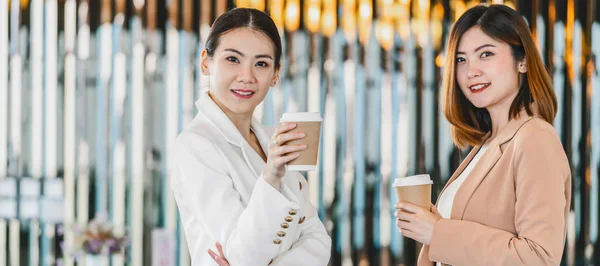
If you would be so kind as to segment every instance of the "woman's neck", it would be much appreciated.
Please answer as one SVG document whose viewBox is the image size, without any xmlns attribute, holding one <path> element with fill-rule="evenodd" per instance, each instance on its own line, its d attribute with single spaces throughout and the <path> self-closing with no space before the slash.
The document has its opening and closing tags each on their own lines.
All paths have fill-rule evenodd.
<svg viewBox="0 0 600 266">
<path fill-rule="evenodd" d="M 216 99 L 209 93 L 210 96 L 216 104 L 226 115 L 232 122 L 237 129 L 246 141 L 250 143 L 251 137 L 251 128 L 252 114 L 237 114 L 232 111 Z"/>
</svg>

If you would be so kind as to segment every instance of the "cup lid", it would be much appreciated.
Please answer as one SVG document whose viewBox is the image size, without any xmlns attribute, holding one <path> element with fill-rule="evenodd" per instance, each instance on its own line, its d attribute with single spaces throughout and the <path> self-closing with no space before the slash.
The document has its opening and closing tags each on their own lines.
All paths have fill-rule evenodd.
<svg viewBox="0 0 600 266">
<path fill-rule="evenodd" d="M 420 185 L 433 184 L 433 182 L 428 174 L 422 174 L 424 175 L 419 175 L 404 177 L 396 178 L 393 185 L 394 187 L 403 186 L 411 186 Z"/>
<path fill-rule="evenodd" d="M 318 122 L 322 121 L 322 119 L 319 112 L 296 112 L 292 113 L 284 113 L 281 118 L 279 122 Z"/>
</svg>

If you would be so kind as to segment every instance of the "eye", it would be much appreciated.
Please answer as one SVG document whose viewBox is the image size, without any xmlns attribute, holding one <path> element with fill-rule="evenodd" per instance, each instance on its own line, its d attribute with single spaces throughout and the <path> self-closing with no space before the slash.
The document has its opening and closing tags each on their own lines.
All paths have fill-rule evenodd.
<svg viewBox="0 0 600 266">
<path fill-rule="evenodd" d="M 485 58 L 493 55 L 493 53 L 489 52 L 484 52 L 481 54 L 481 58 Z"/>
<path fill-rule="evenodd" d="M 462 57 L 457 57 L 456 59 L 456 63 L 461 63 L 466 61 L 466 59 Z"/>
<path fill-rule="evenodd" d="M 267 67 L 269 66 L 268 63 L 267 63 L 263 61 L 259 61 L 261 62 L 257 62 L 256 65 L 262 67 Z"/>
<path fill-rule="evenodd" d="M 230 62 L 237 63 L 239 63 L 239 61 L 236 57 L 230 56 L 231 57 L 227 57 L 226 60 Z"/>
</svg>

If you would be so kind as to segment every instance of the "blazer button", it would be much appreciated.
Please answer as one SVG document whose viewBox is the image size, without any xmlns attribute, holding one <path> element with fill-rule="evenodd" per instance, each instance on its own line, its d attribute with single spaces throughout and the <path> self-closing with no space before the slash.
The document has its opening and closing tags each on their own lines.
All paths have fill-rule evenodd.
<svg viewBox="0 0 600 266">
<path fill-rule="evenodd" d="M 300 224 L 302 224 L 305 220 L 306 217 L 304 216 L 300 218 L 299 223 Z"/>
<path fill-rule="evenodd" d="M 274 259 L 271 259 L 268 265 L 271 265 L 273 263 Z"/>
<path fill-rule="evenodd" d="M 276 234 L 280 237 L 285 237 L 286 233 L 282 231 L 280 231 Z"/>
<path fill-rule="evenodd" d="M 281 224 L 281 227 L 285 229 L 287 229 L 289 227 L 288 223 L 285 223 L 285 222 Z"/>
<path fill-rule="evenodd" d="M 285 221 L 288 222 L 292 222 L 293 220 L 294 219 L 290 216 L 286 216 L 288 217 L 285 217 Z"/>
<path fill-rule="evenodd" d="M 297 214 L 297 211 L 295 210 L 290 210 L 289 212 L 290 216 L 291 214 L 292 216 Z"/>
<path fill-rule="evenodd" d="M 274 238 L 273 243 L 278 245 L 281 244 L 282 241 L 279 239 L 275 239 Z"/>
<path fill-rule="evenodd" d="M 302 184 L 303 183 L 299 182 L 299 189 L 302 190 L 303 188 Z"/>
</svg>

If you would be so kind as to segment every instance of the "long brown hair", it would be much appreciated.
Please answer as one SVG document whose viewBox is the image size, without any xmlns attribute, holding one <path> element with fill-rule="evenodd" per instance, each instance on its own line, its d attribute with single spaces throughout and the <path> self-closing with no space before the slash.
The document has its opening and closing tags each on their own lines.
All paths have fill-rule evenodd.
<svg viewBox="0 0 600 266">
<path fill-rule="evenodd" d="M 521 110 L 525 109 L 528 115 L 532 116 L 531 103 L 536 103 L 540 117 L 551 123 L 556 115 L 557 103 L 550 76 L 543 63 L 530 31 L 522 16 L 512 9 L 504 5 L 479 5 L 468 10 L 460 17 L 452 28 L 447 49 L 446 66 L 443 82 L 443 111 L 451 126 L 452 137 L 456 145 L 462 147 L 480 145 L 487 132 L 491 131 L 492 127 L 490 115 L 485 108 L 476 108 L 465 96 L 457 83 L 455 71 L 457 47 L 463 34 L 474 26 L 479 26 L 484 33 L 497 40 L 507 43 L 511 48 L 512 55 L 517 61 L 526 60 L 527 72 L 522 75 L 522 83 L 518 93 L 511 105 L 508 115 L 510 119 L 516 118 Z"/>
</svg>

